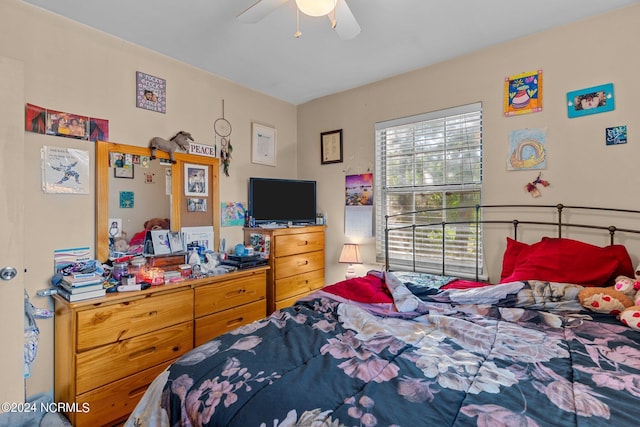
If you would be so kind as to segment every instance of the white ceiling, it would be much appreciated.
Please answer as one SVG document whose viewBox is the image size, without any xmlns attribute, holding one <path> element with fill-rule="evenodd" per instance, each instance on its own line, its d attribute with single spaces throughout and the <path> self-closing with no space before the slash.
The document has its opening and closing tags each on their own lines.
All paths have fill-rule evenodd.
<svg viewBox="0 0 640 427">
<path fill-rule="evenodd" d="M 176 59 L 261 92 L 297 105 L 311 100 L 426 66 L 509 40 L 640 2 L 634 0 L 346 0 L 363 30 L 355 39 L 342 41 L 332 29 L 327 17 L 313 18 L 300 14 L 301 38 L 293 38 L 296 27 L 295 0 L 290 0 L 258 23 L 250 24 L 241 22 L 235 17 L 257 0 L 22 0 L 37 6 Z"/>
</svg>

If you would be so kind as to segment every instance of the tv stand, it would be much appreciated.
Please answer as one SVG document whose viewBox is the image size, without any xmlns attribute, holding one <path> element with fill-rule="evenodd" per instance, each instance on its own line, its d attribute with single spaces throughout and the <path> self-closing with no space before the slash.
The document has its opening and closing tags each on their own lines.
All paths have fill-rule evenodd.
<svg viewBox="0 0 640 427">
<path fill-rule="evenodd" d="M 324 267 L 325 225 L 312 225 L 286 228 L 244 228 L 244 243 L 249 246 L 255 240 L 263 241 L 269 252 L 268 264 L 270 268 L 267 272 L 267 313 L 269 314 L 276 310 L 293 305 L 300 298 L 325 286 Z M 262 248 L 254 246 L 254 250 L 258 251 Z"/>
</svg>

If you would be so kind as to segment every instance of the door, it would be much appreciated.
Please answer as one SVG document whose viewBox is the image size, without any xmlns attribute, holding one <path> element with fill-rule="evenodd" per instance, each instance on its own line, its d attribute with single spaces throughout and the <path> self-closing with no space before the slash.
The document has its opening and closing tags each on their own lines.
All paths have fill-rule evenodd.
<svg viewBox="0 0 640 427">
<path fill-rule="evenodd" d="M 0 277 L 10 278 L 8 267 L 13 267 L 18 274 L 10 280 L 0 279 L 0 341 L 2 348 L 0 355 L 1 378 L 0 385 L 0 402 L 23 402 L 25 397 L 24 386 L 24 287 L 23 216 L 24 132 L 24 75 L 22 62 L 0 56 L 0 132 Z"/>
</svg>

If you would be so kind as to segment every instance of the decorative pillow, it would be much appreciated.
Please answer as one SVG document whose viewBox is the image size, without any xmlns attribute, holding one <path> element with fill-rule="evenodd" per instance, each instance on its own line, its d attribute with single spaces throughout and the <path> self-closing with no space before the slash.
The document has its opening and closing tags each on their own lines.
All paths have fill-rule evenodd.
<svg viewBox="0 0 640 427">
<path fill-rule="evenodd" d="M 524 243 L 513 239 L 509 237 L 506 238 L 507 242 L 506 247 L 503 257 L 502 269 L 501 274 L 501 280 L 511 275 L 516 264 L 520 254 L 524 249 L 529 248 L 529 244 Z"/>
<path fill-rule="evenodd" d="M 500 283 L 528 280 L 538 280 L 577 284 L 585 286 L 603 286 L 613 279 L 620 266 L 620 262 L 617 257 L 620 253 L 620 249 L 609 247 L 604 248 L 570 239 L 558 238 L 543 238 L 541 241 L 521 250 L 511 275 L 501 279 Z"/>
<path fill-rule="evenodd" d="M 605 251 L 615 257 L 618 261 L 618 267 L 612 276 L 611 281 L 611 285 L 615 283 L 615 277 L 621 276 L 634 277 L 634 268 L 629 254 L 625 246 L 621 245 L 611 245 L 603 248 Z"/>
</svg>

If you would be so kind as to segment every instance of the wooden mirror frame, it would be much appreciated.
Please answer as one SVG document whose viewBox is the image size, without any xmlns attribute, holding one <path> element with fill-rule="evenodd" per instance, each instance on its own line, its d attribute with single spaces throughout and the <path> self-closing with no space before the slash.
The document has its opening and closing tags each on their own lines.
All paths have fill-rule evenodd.
<svg viewBox="0 0 640 427">
<path fill-rule="evenodd" d="M 108 261 L 109 255 L 109 238 L 108 234 L 109 206 L 109 178 L 112 173 L 109 163 L 110 156 L 112 152 L 144 156 L 150 156 L 150 149 L 146 147 L 141 147 L 102 141 L 96 141 L 96 148 L 96 234 L 96 258 L 102 262 Z M 214 228 L 214 247 L 217 248 L 219 244 L 220 205 L 219 196 L 219 158 L 201 156 L 185 153 L 174 152 L 176 163 L 171 166 L 171 191 L 172 195 L 171 206 L 171 231 L 180 231 L 182 223 L 181 219 L 186 201 L 184 193 L 184 167 L 185 163 L 211 166 L 210 171 L 210 191 L 212 202 L 208 208 L 207 221 L 210 213 L 210 223 Z M 156 158 L 170 159 L 168 153 L 157 151 Z"/>
</svg>

